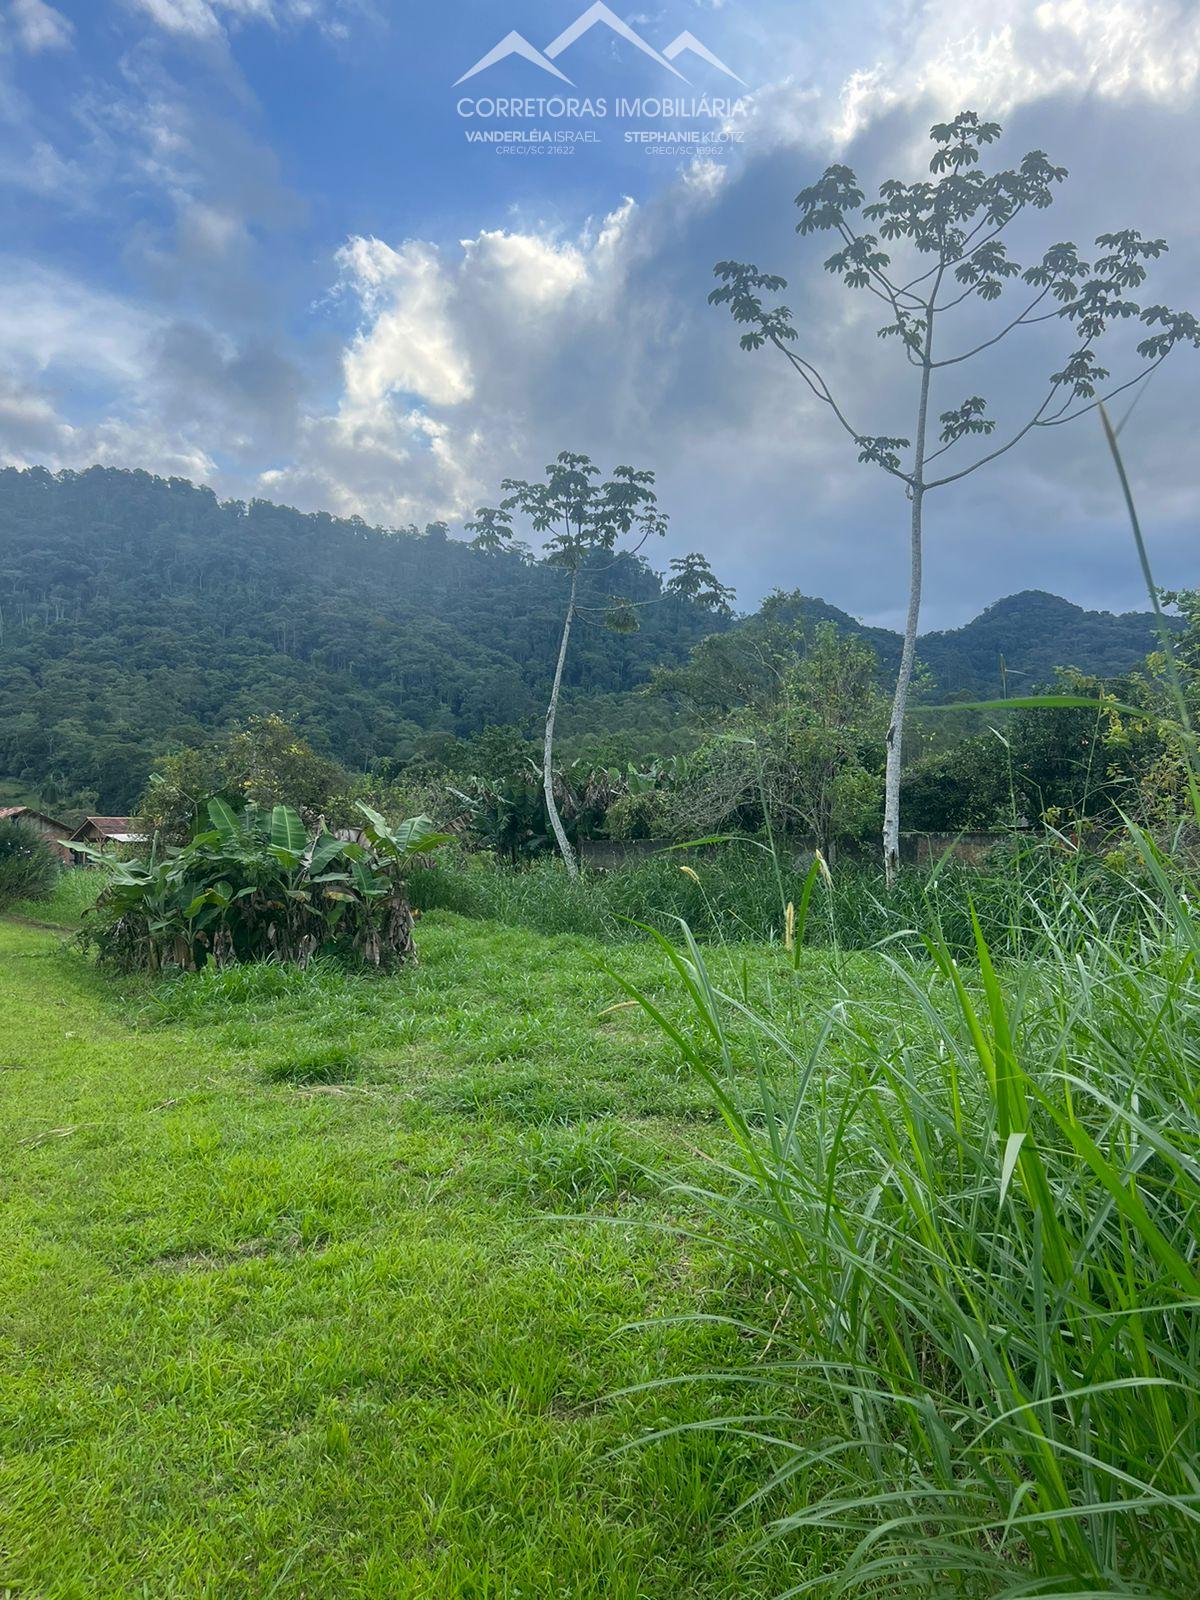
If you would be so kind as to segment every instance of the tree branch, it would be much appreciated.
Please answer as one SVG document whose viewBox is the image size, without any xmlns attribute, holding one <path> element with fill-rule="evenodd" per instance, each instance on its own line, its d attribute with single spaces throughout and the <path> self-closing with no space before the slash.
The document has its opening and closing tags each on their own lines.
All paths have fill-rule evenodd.
<svg viewBox="0 0 1200 1600">
<path fill-rule="evenodd" d="M 878 279 L 898 318 L 902 318 L 898 298 L 902 294 L 908 294 L 908 298 L 912 301 L 912 305 L 904 310 L 904 315 L 924 309 L 926 304 L 918 297 L 894 285 L 888 277 L 876 267 L 864 263 L 868 272 Z M 860 238 L 844 219 L 838 225 L 839 232 L 848 243 L 858 243 Z"/>
<path fill-rule="evenodd" d="M 975 251 L 999 236 L 1020 213 L 1024 208 L 1024 202 L 1020 202 L 1009 217 L 995 227 L 993 232 L 972 246 L 971 241 L 979 229 L 987 225 L 988 218 L 982 219 L 963 241 L 963 245 L 958 255 L 940 260 L 938 264 L 903 286 L 901 292 L 907 293 L 937 273 L 954 266 L 965 260 Z"/>
<path fill-rule="evenodd" d="M 946 367 L 962 363 L 996 344 L 1017 327 L 1022 325 L 1029 326 L 1063 313 L 1058 308 L 1047 316 L 1026 320 L 1028 315 L 1045 297 L 1051 291 L 1052 285 L 1047 284 L 1038 295 L 1025 307 L 1021 313 L 993 336 L 967 351 L 954 357 L 944 359 L 933 363 L 934 367 Z"/>
<path fill-rule="evenodd" d="M 1037 425 L 1046 427 L 1060 425 L 1074 420 L 1107 403 L 1121 393 L 1149 377 L 1166 358 L 1169 352 L 1165 352 L 1141 372 L 1075 411 L 1064 414 L 1060 414 Z"/>
<path fill-rule="evenodd" d="M 1061 385 L 1054 383 L 1042 403 L 1029 421 L 1004 444 L 957 472 L 923 485 L 927 491 L 949 484 L 969 475 L 979 468 L 1002 455 L 1012 448 L 1037 425 Z"/>
<path fill-rule="evenodd" d="M 858 432 L 849 422 L 834 399 L 824 379 L 815 367 L 786 346 L 781 340 L 772 335 L 772 341 L 788 359 L 818 399 L 829 406 L 848 435 L 860 446 L 869 436 Z M 883 469 L 911 486 L 913 481 L 910 475 L 883 462 L 877 462 Z"/>
</svg>

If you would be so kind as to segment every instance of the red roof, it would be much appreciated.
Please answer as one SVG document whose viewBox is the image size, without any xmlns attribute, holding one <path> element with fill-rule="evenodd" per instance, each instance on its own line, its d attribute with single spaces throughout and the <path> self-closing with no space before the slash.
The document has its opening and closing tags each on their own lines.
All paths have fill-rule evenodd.
<svg viewBox="0 0 1200 1600">
<path fill-rule="evenodd" d="M 141 819 L 125 816 L 88 816 L 70 837 L 74 840 L 89 832 L 105 837 L 138 840 L 146 838 L 145 825 Z"/>
<path fill-rule="evenodd" d="M 35 809 L 27 806 L 7 806 L 0 808 L 0 820 L 8 820 L 24 817 L 35 818 L 60 829 L 65 833 L 70 832 L 70 826 Z"/>
</svg>

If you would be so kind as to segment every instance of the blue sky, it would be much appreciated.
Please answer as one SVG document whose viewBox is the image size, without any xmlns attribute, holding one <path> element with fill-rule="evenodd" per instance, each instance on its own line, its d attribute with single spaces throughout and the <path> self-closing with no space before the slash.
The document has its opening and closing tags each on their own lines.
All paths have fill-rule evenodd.
<svg viewBox="0 0 1200 1600">
<path fill-rule="evenodd" d="M 905 573 L 904 508 L 894 484 L 864 468 L 781 362 L 740 353 L 732 325 L 704 303 L 716 258 L 749 257 L 785 274 L 806 340 L 870 432 L 905 432 L 912 387 L 861 307 L 821 273 L 822 246 L 795 238 L 792 196 L 830 160 L 850 161 L 868 182 L 920 173 L 929 123 L 969 105 L 1005 121 L 1007 159 L 1039 146 L 1072 169 L 1060 206 L 1021 243 L 1029 249 L 1130 223 L 1173 244 L 1151 297 L 1200 310 L 1199 11 L 1184 0 L 851 1 L 649 0 L 619 5 L 557 54 L 551 43 L 590 8 L 583 0 L 0 0 L 0 460 L 77 467 L 97 460 L 189 476 L 232 496 L 260 495 L 394 525 L 442 517 L 457 525 L 509 475 L 531 475 L 563 447 L 656 469 L 674 529 L 662 555 L 703 547 L 749 605 L 776 584 L 818 594 L 872 620 L 896 623 Z M 1142 604 L 1098 430 L 1087 421 L 1032 444 L 931 505 L 927 625 L 953 625 L 1013 589 L 1039 585 L 1112 610 Z M 1199 495 L 1191 458 L 1200 391 L 1200 353 L 1183 351 L 1153 380 L 1125 435 L 1163 581 L 1195 584 Z M 1062 351 L 1032 337 L 979 374 L 978 385 L 1012 418 Z M 608 113 L 487 115 L 492 98 L 605 100 Z M 455 88 L 455 81 L 513 30 L 542 64 L 513 55 Z M 568 135 L 554 148 L 467 142 L 470 129 Z M 726 65 L 727 74 L 692 50 L 661 56 L 683 34 Z M 662 97 L 704 102 L 690 115 L 661 114 Z"/>
</svg>

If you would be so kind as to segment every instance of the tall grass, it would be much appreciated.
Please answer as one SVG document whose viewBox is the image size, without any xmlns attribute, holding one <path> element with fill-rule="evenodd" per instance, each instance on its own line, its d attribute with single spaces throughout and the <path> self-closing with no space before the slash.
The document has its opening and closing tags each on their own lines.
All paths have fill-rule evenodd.
<svg viewBox="0 0 1200 1600">
<path fill-rule="evenodd" d="M 6 914 L 25 917 L 64 929 L 75 928 L 94 904 L 97 897 L 109 882 L 110 874 L 105 865 L 91 868 L 65 868 L 57 871 L 48 895 L 23 899 L 4 904 L 3 909 Z"/>
<path fill-rule="evenodd" d="M 639 996 L 712 1090 L 732 1136 L 734 1156 L 711 1183 L 688 1188 L 720 1220 L 731 1251 L 778 1290 L 779 1325 L 748 1329 L 761 1357 L 743 1370 L 708 1377 L 749 1394 L 720 1425 L 769 1443 L 777 1461 L 761 1492 L 778 1507 L 775 1533 L 822 1528 L 839 1555 L 811 1591 L 975 1595 L 1195 1595 L 1200 1562 L 1200 1003 L 1200 933 L 1179 894 L 1165 916 L 1148 909 L 1129 926 L 1062 945 L 1051 930 L 1045 954 L 1002 983 L 980 931 L 969 978 L 943 943 L 930 940 L 931 967 L 893 956 L 894 991 L 867 1008 L 830 993 L 830 1024 L 810 1053 L 799 1053 L 769 1014 L 714 986 L 698 944 L 665 945 L 687 1001 L 691 1024 Z M 754 1398 L 784 1383 L 795 1393 L 795 1409 L 764 1414 Z"/>
<path fill-rule="evenodd" d="M 709 853 L 669 852 L 623 870 L 587 873 L 573 883 L 557 863 L 547 860 L 519 870 L 479 860 L 438 865 L 413 872 L 409 885 L 414 904 L 526 927 L 544 934 L 568 933 L 603 939 L 629 939 L 643 926 L 669 932 L 685 921 L 700 943 L 784 941 L 787 905 L 803 902 L 809 868 L 770 851 L 729 843 Z M 923 952 L 922 933 L 935 933 L 957 952 L 971 951 L 974 939 L 967 902 L 973 902 L 991 944 L 1012 953 L 1038 944 L 1045 937 L 1045 924 L 1073 895 L 1102 926 L 1121 916 L 1128 898 L 1154 890 L 1150 877 L 1138 887 L 1098 859 L 1053 838 L 1018 844 L 1001 852 L 983 872 L 951 860 L 932 871 L 904 867 L 890 890 L 876 866 L 840 862 L 828 883 L 811 893 L 802 933 L 810 945 L 865 950 L 891 938 Z"/>
<path fill-rule="evenodd" d="M 982 918 L 971 906 L 969 959 L 937 928 L 925 932 L 926 963 L 894 943 L 887 958 L 893 985 L 865 1004 L 841 989 L 831 968 L 827 1027 L 802 1051 L 770 1010 L 717 986 L 689 929 L 678 947 L 659 935 L 687 1003 L 681 1017 L 629 987 L 713 1093 L 732 1137 L 732 1159 L 687 1191 L 719 1221 L 730 1251 L 775 1291 L 774 1325 L 745 1327 L 759 1354 L 745 1368 L 704 1377 L 747 1398 L 707 1425 L 735 1429 L 771 1455 L 757 1499 L 775 1507 L 774 1534 L 819 1530 L 829 1536 L 828 1570 L 791 1593 L 952 1596 L 1194 1596 L 1200 1583 L 1200 919 L 1200 887 L 1131 824 L 1142 867 L 1109 915 L 1076 883 L 1019 881 L 1013 926 L 1037 933 L 1012 947 L 1022 960 L 998 960 Z M 1182 748 L 1191 764 L 1191 800 L 1200 824 L 1195 741 L 1181 682 L 1173 673 Z M 1150 573 L 1113 431 L 1105 420 L 1144 568 Z"/>
<path fill-rule="evenodd" d="M 0 819 L 0 907 L 8 907 L 17 902 L 45 900 L 52 893 L 60 871 L 60 864 L 49 843 L 30 827 L 18 820 Z"/>
</svg>

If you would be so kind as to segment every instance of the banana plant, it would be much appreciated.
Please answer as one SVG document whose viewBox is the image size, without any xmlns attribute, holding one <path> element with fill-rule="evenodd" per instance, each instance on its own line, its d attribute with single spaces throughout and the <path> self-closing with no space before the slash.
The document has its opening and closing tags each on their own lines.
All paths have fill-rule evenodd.
<svg viewBox="0 0 1200 1600">
<path fill-rule="evenodd" d="M 185 846 L 160 849 L 156 841 L 146 859 L 111 863 L 114 872 L 91 917 L 87 937 L 105 962 L 127 968 L 198 967 L 205 964 L 262 959 L 305 962 L 322 949 L 377 966 L 398 964 L 413 957 L 413 919 L 405 891 L 404 868 L 449 840 L 425 816 L 394 825 L 365 806 L 364 843 L 339 839 L 322 826 L 311 835 L 294 809 L 280 803 L 267 811 L 249 807 L 239 813 L 220 798 L 208 802 L 209 830 L 196 834 Z"/>
<path fill-rule="evenodd" d="M 408 865 L 416 857 L 432 854 L 438 849 L 453 841 L 453 835 L 438 831 L 430 818 L 423 816 L 408 819 L 392 828 L 379 813 L 359 801 L 358 808 L 366 819 L 365 835 L 370 844 L 400 866 Z"/>
</svg>

